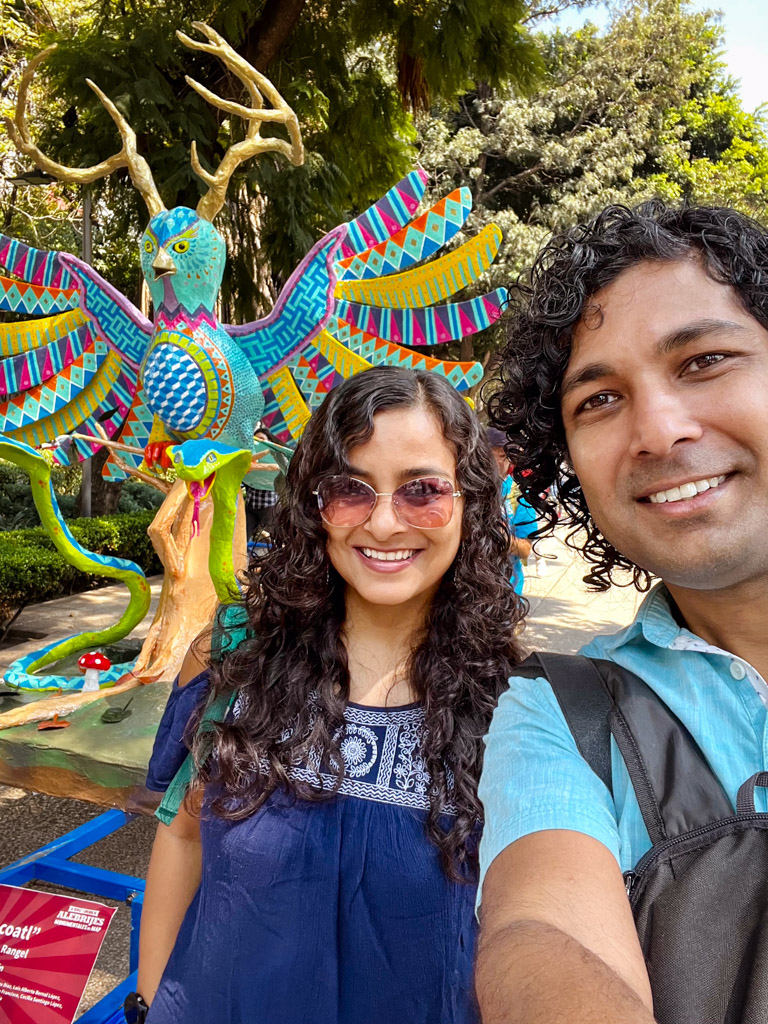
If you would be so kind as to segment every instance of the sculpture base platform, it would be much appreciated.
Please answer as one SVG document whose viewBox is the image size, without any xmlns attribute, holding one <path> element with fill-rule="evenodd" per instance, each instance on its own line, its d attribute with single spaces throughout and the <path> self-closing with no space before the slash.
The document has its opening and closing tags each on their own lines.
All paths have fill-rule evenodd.
<svg viewBox="0 0 768 1024">
<path fill-rule="evenodd" d="M 172 686 L 171 682 L 154 682 L 113 698 L 108 696 L 67 716 L 70 727 L 40 731 L 34 723 L 0 731 L 0 783 L 59 797 L 73 798 L 134 813 L 152 814 L 160 795 L 149 793 L 144 787 L 155 734 Z M 0 713 L 40 699 L 41 694 L 21 692 L 0 698 Z M 130 716 L 117 723 L 103 723 L 100 718 L 109 707 L 124 706 L 131 695 Z"/>
</svg>

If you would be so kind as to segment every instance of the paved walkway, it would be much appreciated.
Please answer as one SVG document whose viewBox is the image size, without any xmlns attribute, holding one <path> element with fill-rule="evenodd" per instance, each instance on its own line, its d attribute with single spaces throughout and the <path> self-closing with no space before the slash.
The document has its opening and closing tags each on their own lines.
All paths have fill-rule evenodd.
<svg viewBox="0 0 768 1024">
<path fill-rule="evenodd" d="M 581 579 L 584 568 L 559 537 L 540 542 L 543 550 L 558 557 L 548 563 L 547 575 L 538 577 L 529 569 L 524 592 L 530 603 L 530 616 L 522 640 L 527 649 L 539 648 L 573 653 L 597 632 L 613 633 L 632 619 L 640 598 L 632 588 L 615 588 L 607 594 L 589 594 Z M 59 799 L 0 786 L 0 865 L 8 864 L 99 814 L 101 809 L 75 800 Z M 16 629 L 45 634 L 47 642 L 77 630 L 102 627 L 117 619 L 125 604 L 125 590 L 118 585 L 26 608 L 15 624 Z M 155 826 L 152 819 L 138 819 L 113 836 L 93 846 L 77 859 L 93 865 L 144 878 Z M 128 962 L 129 918 L 127 908 L 121 907 L 115 916 L 81 1006 L 83 1012 L 125 976 Z M 0 669 L 15 658 L 43 644 L 41 638 L 0 651 Z M 159 578 L 152 585 L 155 601 L 159 590 Z M 146 617 L 144 631 L 152 619 Z"/>
<path fill-rule="evenodd" d="M 564 653 L 574 653 L 595 635 L 614 633 L 632 620 L 644 596 L 631 587 L 614 586 L 606 593 L 591 593 L 583 581 L 585 566 L 580 557 L 565 545 L 565 533 L 559 530 L 557 535 L 538 542 L 537 548 L 544 553 L 556 556 L 556 560 L 547 561 L 546 575 L 538 578 L 532 568 L 526 568 L 524 592 L 530 607 L 527 623 L 522 639 L 526 648 L 548 650 Z"/>
</svg>

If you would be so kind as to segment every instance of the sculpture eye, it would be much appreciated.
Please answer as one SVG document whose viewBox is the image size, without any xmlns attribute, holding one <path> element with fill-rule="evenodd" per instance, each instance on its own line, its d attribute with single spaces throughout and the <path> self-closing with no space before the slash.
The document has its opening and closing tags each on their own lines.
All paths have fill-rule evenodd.
<svg viewBox="0 0 768 1024">
<path fill-rule="evenodd" d="M 207 460 L 208 462 L 212 462 L 216 461 L 217 456 L 213 453 L 211 453 L 207 455 Z"/>
<path fill-rule="evenodd" d="M 190 246 L 189 240 L 180 240 L 173 245 L 173 251 L 181 254 L 187 252 Z"/>
<path fill-rule="evenodd" d="M 144 250 L 147 254 L 151 254 L 154 250 L 154 245 L 150 239 L 145 239 L 143 245 Z"/>
</svg>

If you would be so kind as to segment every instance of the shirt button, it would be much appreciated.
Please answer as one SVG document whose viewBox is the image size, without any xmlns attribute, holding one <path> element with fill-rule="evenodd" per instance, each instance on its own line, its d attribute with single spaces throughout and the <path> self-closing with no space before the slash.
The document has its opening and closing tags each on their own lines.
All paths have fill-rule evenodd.
<svg viewBox="0 0 768 1024">
<path fill-rule="evenodd" d="M 732 661 L 730 665 L 730 672 L 733 678 L 737 680 L 741 680 L 745 678 L 746 674 L 746 670 L 743 664 L 737 661 Z"/>
</svg>

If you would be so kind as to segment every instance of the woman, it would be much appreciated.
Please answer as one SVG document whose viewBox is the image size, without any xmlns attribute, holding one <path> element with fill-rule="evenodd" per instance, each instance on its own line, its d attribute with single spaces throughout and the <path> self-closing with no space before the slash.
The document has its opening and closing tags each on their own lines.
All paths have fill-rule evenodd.
<svg viewBox="0 0 768 1024">
<path fill-rule="evenodd" d="M 150 1005 L 148 1024 L 202 1021 L 236 1024 L 358 1024 L 363 1019 L 414 1024 L 466 1024 L 477 1020 L 471 983 L 477 843 L 482 811 L 477 796 L 483 744 L 493 709 L 519 654 L 513 635 L 521 608 L 505 577 L 509 536 L 499 504 L 497 470 L 473 412 L 445 379 L 433 374 L 380 366 L 352 378 L 333 391 L 311 419 L 291 464 L 270 550 L 245 592 L 249 637 L 219 663 L 191 652 L 167 709 L 150 772 L 155 787 L 167 785 L 189 708 L 211 688 L 212 696 L 236 695 L 231 714 L 216 731 L 213 757 L 206 759 L 208 734 L 196 734 L 199 817 L 188 800 L 169 826 L 160 825 L 150 865 L 142 926 L 139 990 Z"/>
</svg>

